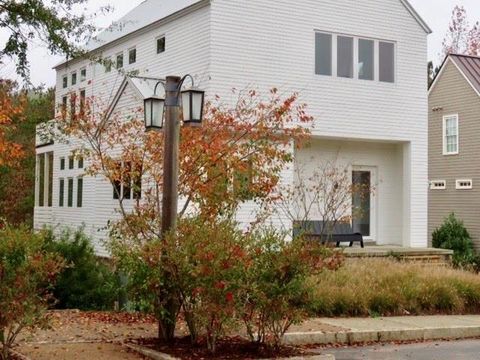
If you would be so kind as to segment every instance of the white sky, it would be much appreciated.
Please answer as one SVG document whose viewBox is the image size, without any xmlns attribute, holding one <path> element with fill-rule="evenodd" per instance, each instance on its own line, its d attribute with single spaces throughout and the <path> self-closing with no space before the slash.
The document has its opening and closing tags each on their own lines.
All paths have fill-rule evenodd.
<svg viewBox="0 0 480 360">
<path fill-rule="evenodd" d="M 479 0 L 409 0 L 412 4 L 432 29 L 434 33 L 429 36 L 429 59 L 437 63 L 440 61 L 441 44 L 449 23 L 451 16 L 451 12 L 455 5 L 462 5 L 466 7 L 471 23 L 480 20 L 480 9 Z M 46 84 L 48 86 L 53 86 L 55 82 L 55 73 L 51 68 L 62 59 L 58 57 L 51 56 L 46 49 L 41 46 L 36 46 L 29 52 L 29 58 L 31 65 L 31 78 L 34 85 Z M 114 11 L 103 17 L 99 17 L 96 21 L 98 27 L 107 27 L 112 21 L 121 17 L 144 0 L 90 0 L 88 8 L 92 11 L 102 6 L 114 4 Z M 18 78 L 15 73 L 15 68 L 11 62 L 7 61 L 6 64 L 0 65 L 0 77 Z M 0 45 L 2 47 L 6 38 L 6 34 L 0 30 Z"/>
</svg>

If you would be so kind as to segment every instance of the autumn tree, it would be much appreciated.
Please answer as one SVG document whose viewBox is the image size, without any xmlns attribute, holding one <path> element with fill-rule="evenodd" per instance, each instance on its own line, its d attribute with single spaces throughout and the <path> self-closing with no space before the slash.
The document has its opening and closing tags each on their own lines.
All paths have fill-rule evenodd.
<svg viewBox="0 0 480 360">
<path fill-rule="evenodd" d="M 236 103 L 232 106 L 225 105 L 218 97 L 207 103 L 204 118 L 205 125 L 200 127 L 183 127 L 181 131 L 180 154 L 179 196 L 181 205 L 178 214 L 180 219 L 192 216 L 199 217 L 207 222 L 233 218 L 236 211 L 241 204 L 248 201 L 263 204 L 274 201 L 280 196 L 276 191 L 283 169 L 293 161 L 293 146 L 300 146 L 308 137 L 312 119 L 305 111 L 306 105 L 299 103 L 297 93 L 283 98 L 276 89 L 272 89 L 268 97 L 264 98 L 255 91 L 240 92 Z M 86 174 L 105 177 L 115 189 L 121 220 L 112 225 L 112 231 L 128 248 L 133 250 L 161 237 L 161 207 L 163 148 L 163 133 L 145 132 L 142 109 L 138 109 L 129 119 L 114 115 L 107 117 L 108 112 L 91 111 L 96 100 L 89 99 L 81 115 L 61 116 L 58 121 L 63 139 L 82 139 L 77 151 L 78 156 L 82 156 L 88 165 Z M 157 313 L 161 321 L 160 334 L 165 340 L 172 338 L 178 308 L 166 308 L 164 299 L 159 299 Z M 126 207 L 120 188 L 127 188 L 138 201 L 133 209 Z M 95 104 L 96 110 L 102 105 Z"/>
<path fill-rule="evenodd" d="M 443 58 L 450 54 L 461 54 L 477 56 L 480 55 L 480 23 L 477 21 L 472 25 L 469 20 L 465 7 L 456 5 L 452 12 L 452 17 L 446 34 L 442 44 L 442 56 Z"/>
<path fill-rule="evenodd" d="M 86 15 L 84 9 L 79 7 L 86 4 L 89 0 L 55 0 L 51 1 L 35 0 L 18 1 L 14 0 L 0 0 L 0 29 L 7 34 L 8 38 L 6 42 L 0 50 L 0 66 L 5 57 L 15 59 L 17 73 L 25 79 L 29 78 L 29 64 L 27 54 L 30 47 L 33 43 L 43 43 L 52 54 L 61 54 L 71 58 L 79 55 L 81 51 L 78 45 L 85 42 L 92 34 L 95 29 L 91 20 L 100 12 L 109 11 L 109 7 L 99 8 L 96 14 Z"/>
<path fill-rule="evenodd" d="M 16 121 L 22 113 L 23 109 L 23 99 L 19 98 L 15 93 L 15 85 L 13 82 L 9 81 L 0 80 L 0 166 L 5 166 L 13 163 L 19 159 L 22 155 L 23 151 L 21 146 L 9 140 L 10 136 L 16 129 Z"/>
</svg>

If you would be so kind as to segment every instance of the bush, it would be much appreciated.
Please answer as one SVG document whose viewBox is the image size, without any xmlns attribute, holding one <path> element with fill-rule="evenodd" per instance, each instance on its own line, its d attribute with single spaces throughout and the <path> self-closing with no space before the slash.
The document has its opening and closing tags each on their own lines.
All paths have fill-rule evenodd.
<svg viewBox="0 0 480 360">
<path fill-rule="evenodd" d="M 442 226 L 434 231 L 432 234 L 432 247 L 453 250 L 454 252 L 453 261 L 455 266 L 465 266 L 471 263 L 474 259 L 474 253 L 473 242 L 469 233 L 465 227 L 462 221 L 457 219 L 454 213 L 451 213 L 445 220 Z"/>
<path fill-rule="evenodd" d="M 81 231 L 72 232 L 66 230 L 56 237 L 51 231 L 47 231 L 47 241 L 45 247 L 48 251 L 59 254 L 65 259 L 67 266 L 59 276 L 58 280 L 53 290 L 53 294 L 58 301 L 56 307 L 60 309 L 103 310 L 112 309 L 115 301 L 118 299 L 119 290 L 120 286 L 118 277 L 107 262 L 96 257 L 94 249 L 89 238 Z"/>
<path fill-rule="evenodd" d="M 312 304 L 312 312 L 317 316 L 369 316 L 376 315 L 387 316 L 443 314 L 480 314 L 480 278 L 476 274 L 460 270 L 404 263 L 391 260 L 365 259 L 348 262 L 336 272 L 326 272 L 318 276 L 313 277 L 312 281 L 318 284 Z"/>
<path fill-rule="evenodd" d="M 50 288 L 64 264 L 60 257 L 56 254 L 45 252 L 43 234 L 34 234 L 26 228 L 13 228 L 8 225 L 1 225 L 0 230 L 0 354 L 0 359 L 5 360 L 9 358 L 9 352 L 19 332 L 26 328 L 43 327 L 47 325 L 45 313 L 52 298 Z"/>
</svg>

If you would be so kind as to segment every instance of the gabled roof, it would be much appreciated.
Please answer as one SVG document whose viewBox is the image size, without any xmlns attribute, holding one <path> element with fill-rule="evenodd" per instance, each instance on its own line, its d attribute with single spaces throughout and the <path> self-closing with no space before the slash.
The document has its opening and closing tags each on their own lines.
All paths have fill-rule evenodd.
<svg viewBox="0 0 480 360">
<path fill-rule="evenodd" d="M 424 30 L 427 34 L 431 34 L 432 32 L 431 28 L 428 25 L 418 13 L 408 0 L 400 0 L 410 13 Z"/>
<path fill-rule="evenodd" d="M 480 57 L 467 55 L 455 54 L 451 54 L 446 57 L 431 86 L 430 87 L 429 92 L 431 92 L 436 85 L 444 70 L 449 62 L 452 62 L 469 84 L 480 97 Z"/>
</svg>

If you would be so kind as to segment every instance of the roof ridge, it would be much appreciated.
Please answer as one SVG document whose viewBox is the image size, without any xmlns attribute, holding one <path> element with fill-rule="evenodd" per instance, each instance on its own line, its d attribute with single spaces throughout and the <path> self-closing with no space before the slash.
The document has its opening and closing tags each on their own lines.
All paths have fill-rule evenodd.
<svg viewBox="0 0 480 360">
<path fill-rule="evenodd" d="M 452 53 L 450 54 L 449 55 L 449 56 L 453 56 L 462 57 L 472 58 L 480 60 L 480 56 L 476 55 L 463 54 L 457 53 Z"/>
</svg>

